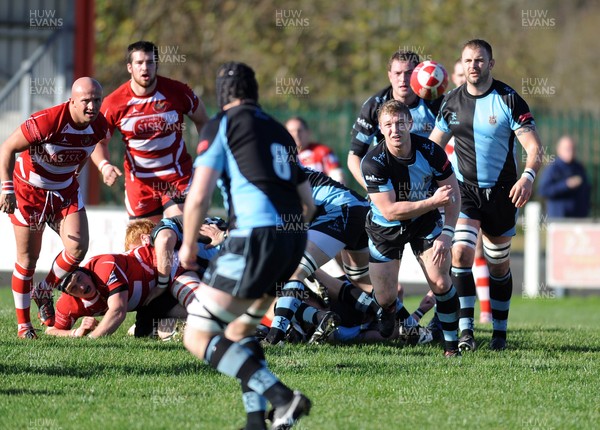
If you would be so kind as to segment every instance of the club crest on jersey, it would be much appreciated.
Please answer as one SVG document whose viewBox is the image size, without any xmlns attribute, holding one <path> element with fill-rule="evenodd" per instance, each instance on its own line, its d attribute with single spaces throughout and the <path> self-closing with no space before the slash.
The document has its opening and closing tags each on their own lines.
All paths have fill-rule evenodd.
<svg viewBox="0 0 600 430">
<path fill-rule="evenodd" d="M 157 101 L 156 101 L 153 106 L 154 111 L 158 112 L 162 112 L 165 111 L 166 107 L 166 105 L 165 101 L 161 100 Z"/>
<path fill-rule="evenodd" d="M 495 125 L 497 122 L 497 117 L 494 115 L 490 116 L 489 117 L 489 124 L 491 125 Z"/>
</svg>

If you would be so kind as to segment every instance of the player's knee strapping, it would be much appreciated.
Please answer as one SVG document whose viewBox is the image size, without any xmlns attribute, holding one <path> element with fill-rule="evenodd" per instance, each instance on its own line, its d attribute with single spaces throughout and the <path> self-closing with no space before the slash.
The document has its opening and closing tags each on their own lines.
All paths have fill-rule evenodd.
<svg viewBox="0 0 600 430">
<path fill-rule="evenodd" d="M 319 267 L 316 261 L 309 253 L 305 252 L 303 255 L 299 264 L 299 268 L 305 273 L 307 277 L 311 276 Z"/>
<path fill-rule="evenodd" d="M 171 284 L 170 290 L 173 297 L 175 297 L 182 306 L 187 307 L 195 298 L 195 292 L 200 286 L 200 282 L 197 276 L 191 272 L 186 272 L 176 277 Z"/>
<path fill-rule="evenodd" d="M 197 330 L 212 333 L 222 332 L 230 322 L 231 323 L 237 316 L 223 308 L 218 304 L 211 300 L 203 299 L 202 301 L 194 300 L 187 308 L 188 313 L 187 324 L 192 328 Z"/>
<path fill-rule="evenodd" d="M 368 274 L 369 270 L 369 265 L 361 266 L 351 266 L 343 263 L 343 269 L 349 279 L 353 281 L 357 281 L 364 277 Z"/>
<path fill-rule="evenodd" d="M 507 261 L 510 256 L 511 241 L 510 240 L 504 243 L 498 244 L 494 244 L 489 241 L 484 237 L 483 242 L 483 247 L 484 255 L 487 261 L 491 264 L 500 264 Z"/>
<path fill-rule="evenodd" d="M 453 241 L 453 245 L 462 245 L 474 249 L 476 248 L 477 241 L 478 229 L 474 227 L 467 225 L 456 225 L 455 232 Z"/>
<path fill-rule="evenodd" d="M 240 316 L 239 321 L 247 325 L 256 326 L 261 323 L 263 317 L 267 311 L 271 303 L 266 303 L 267 307 L 255 306 L 253 305 L 248 308 L 243 315 Z"/>
</svg>

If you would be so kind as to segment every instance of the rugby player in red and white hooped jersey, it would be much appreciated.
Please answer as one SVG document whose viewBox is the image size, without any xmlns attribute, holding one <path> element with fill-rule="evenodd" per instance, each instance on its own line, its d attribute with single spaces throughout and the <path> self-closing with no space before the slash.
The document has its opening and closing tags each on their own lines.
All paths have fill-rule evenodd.
<svg viewBox="0 0 600 430">
<path fill-rule="evenodd" d="M 186 149 L 183 138 L 184 114 L 190 118 L 199 132 L 208 119 L 204 104 L 187 85 L 181 82 L 157 75 L 158 48 L 152 42 L 140 41 L 128 46 L 127 69 L 131 76 L 130 80 L 119 87 L 104 100 L 101 111 L 107 118 L 111 135 L 117 128 L 121 133 L 125 147 L 124 171 L 125 175 L 125 204 L 130 219 L 147 218 L 157 222 L 164 217 L 181 215 L 192 172 L 192 160 Z M 109 163 L 108 139 L 100 143 L 92 155 L 92 160 L 102 173 L 105 184 L 111 187 L 122 173 L 119 168 Z"/>
<path fill-rule="evenodd" d="M 87 335 L 92 338 L 109 335 L 115 332 L 125 319 L 127 312 L 135 311 L 147 303 L 151 291 L 158 287 L 155 248 L 146 244 L 121 254 L 102 254 L 91 258 L 81 267 L 77 269 L 59 285 L 59 289 L 66 293 L 61 295 L 56 304 L 56 320 L 54 326 L 47 329 L 46 335 L 81 337 Z M 174 310 L 174 317 L 185 317 L 185 308 L 195 297 L 193 291 L 199 287 L 199 278 L 194 272 L 185 270 L 177 265 L 172 267 L 173 281 L 169 283 L 169 290 L 178 300 L 182 306 Z M 79 318 L 83 318 L 81 325 L 76 330 L 73 326 Z M 98 324 L 93 317 L 104 316 Z"/>
<path fill-rule="evenodd" d="M 297 147 L 299 162 L 304 166 L 323 173 L 340 183 L 344 185 L 345 181 L 343 170 L 337 157 L 331 148 L 326 145 L 319 143 L 310 141 L 311 134 L 307 122 L 301 117 L 295 116 L 288 119 L 285 124 L 286 128 L 293 138 Z"/>
<path fill-rule="evenodd" d="M 107 137 L 108 126 L 104 116 L 99 113 L 102 99 L 102 88 L 96 80 L 83 76 L 73 83 L 70 101 L 33 114 L 0 146 L 0 177 L 2 184 L 0 199 L 0 211 L 9 214 L 14 229 L 17 252 L 17 259 L 12 278 L 12 287 L 17 317 L 18 337 L 33 339 L 37 338 L 30 319 L 30 296 L 33 277 L 41 248 L 44 228 L 46 223 L 59 234 L 65 248 L 55 259 L 48 275 L 36 291 L 34 298 L 40 308 L 39 317 L 45 325 L 53 325 L 52 289 L 80 264 L 89 248 L 88 223 L 77 179 L 78 174 L 99 141 Z M 17 152 L 20 156 L 15 160 Z"/>
</svg>

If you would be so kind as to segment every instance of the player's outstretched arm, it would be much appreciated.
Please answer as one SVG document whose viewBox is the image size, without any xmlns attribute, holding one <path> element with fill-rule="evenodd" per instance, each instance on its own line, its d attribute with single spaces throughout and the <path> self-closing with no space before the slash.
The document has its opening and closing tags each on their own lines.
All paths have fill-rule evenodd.
<svg viewBox="0 0 600 430">
<path fill-rule="evenodd" d="M 67 337 L 83 337 L 93 330 L 98 324 L 98 321 L 93 317 L 83 317 L 80 325 L 78 328 L 60 329 L 53 327 L 48 327 L 45 332 L 45 334 L 54 336 Z"/>
<path fill-rule="evenodd" d="M 200 227 L 206 217 L 215 187 L 221 171 L 205 166 L 200 166 L 196 168 L 190 189 L 184 206 L 183 223 L 183 241 L 179 253 L 180 263 L 184 268 L 195 271 L 198 267 L 196 260 L 198 249 L 197 241 Z"/>
<path fill-rule="evenodd" d="M 115 332 L 125 319 L 127 313 L 128 295 L 128 291 L 121 291 L 110 296 L 107 301 L 108 309 L 104 316 L 98 325 L 87 337 L 94 338 L 109 335 Z"/>
</svg>

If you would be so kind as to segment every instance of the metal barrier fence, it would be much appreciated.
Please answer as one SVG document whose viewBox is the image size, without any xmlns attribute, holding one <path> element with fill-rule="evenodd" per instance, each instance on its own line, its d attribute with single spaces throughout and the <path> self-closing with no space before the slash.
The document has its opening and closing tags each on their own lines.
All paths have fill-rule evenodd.
<svg viewBox="0 0 600 430">
<path fill-rule="evenodd" d="M 538 129 L 542 142 L 542 153 L 544 165 L 553 160 L 555 152 L 555 144 L 559 137 L 565 134 L 573 135 L 578 142 L 578 157 L 586 166 L 590 181 L 592 185 L 592 217 L 600 218 L 600 116 L 589 113 L 551 112 L 534 112 Z M 265 106 L 265 110 L 282 122 L 291 116 L 298 115 L 303 117 L 309 124 L 314 140 L 328 145 L 335 151 L 344 167 L 348 183 L 352 189 L 361 190 L 346 167 L 346 160 L 350 139 L 350 131 L 360 108 L 351 104 L 346 104 L 335 108 L 323 107 L 317 107 L 300 111 L 293 111 L 285 108 Z M 109 189 L 103 186 L 101 193 L 101 202 L 123 204 L 123 194 L 122 185 L 115 188 Z M 117 134 L 111 142 L 111 158 L 118 166 L 123 162 L 123 144 Z M 196 129 L 190 124 L 186 129 L 186 142 L 191 154 L 195 154 L 196 138 L 190 130 Z M 520 152 L 518 158 L 523 159 L 522 148 L 518 146 Z M 209 109 L 209 113 L 214 113 L 215 109 Z"/>
<path fill-rule="evenodd" d="M 70 90 L 67 86 L 67 66 L 65 61 L 66 39 L 68 35 L 68 29 L 53 30 L 44 43 L 39 45 L 27 59 L 23 60 L 19 69 L 0 91 L 0 144 L 32 113 L 68 100 Z"/>
</svg>

